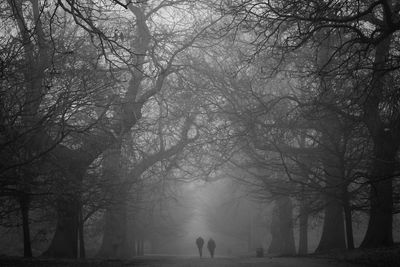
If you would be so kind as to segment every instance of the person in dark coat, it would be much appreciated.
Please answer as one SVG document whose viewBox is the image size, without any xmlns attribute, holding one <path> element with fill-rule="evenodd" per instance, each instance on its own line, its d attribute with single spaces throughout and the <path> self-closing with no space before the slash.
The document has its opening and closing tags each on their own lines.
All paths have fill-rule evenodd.
<svg viewBox="0 0 400 267">
<path fill-rule="evenodd" d="M 210 253 L 212 259 L 214 256 L 214 252 L 216 247 L 216 243 L 215 242 L 211 237 L 208 242 L 207 247 Z"/>
<path fill-rule="evenodd" d="M 196 244 L 198 248 L 200 257 L 202 257 L 202 250 L 204 243 L 204 239 L 202 237 L 198 237 L 196 240 Z"/>
</svg>

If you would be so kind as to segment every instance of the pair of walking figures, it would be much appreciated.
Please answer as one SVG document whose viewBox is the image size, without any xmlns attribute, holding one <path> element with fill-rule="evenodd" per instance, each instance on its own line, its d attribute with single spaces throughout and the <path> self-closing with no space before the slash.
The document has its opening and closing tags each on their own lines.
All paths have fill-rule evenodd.
<svg viewBox="0 0 400 267">
<path fill-rule="evenodd" d="M 207 244 L 207 247 L 209 251 L 211 258 L 215 257 L 214 256 L 214 252 L 216 247 L 216 245 L 215 241 L 211 238 L 210 238 Z M 204 239 L 202 237 L 198 237 L 196 240 L 196 244 L 198 248 L 200 257 L 202 257 L 202 250 L 204 243 Z"/>
</svg>

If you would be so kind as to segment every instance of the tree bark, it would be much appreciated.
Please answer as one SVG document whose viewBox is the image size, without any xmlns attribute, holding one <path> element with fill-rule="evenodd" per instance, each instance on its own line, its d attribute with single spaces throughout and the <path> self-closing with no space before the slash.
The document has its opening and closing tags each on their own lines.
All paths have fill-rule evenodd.
<svg viewBox="0 0 400 267">
<path fill-rule="evenodd" d="M 324 176 L 326 185 L 323 194 L 325 201 L 325 213 L 321 239 L 316 250 L 318 252 L 334 249 L 346 248 L 344 227 L 343 208 L 341 201 L 342 196 L 340 193 L 342 189 L 341 184 L 344 178 L 344 168 L 342 159 L 344 155 L 342 144 L 343 133 L 341 129 L 341 117 L 334 111 L 322 104 L 319 111 L 316 115 L 318 120 L 321 134 L 320 147 L 323 151 L 321 158 L 321 164 L 323 168 Z M 316 64 L 319 70 L 320 85 L 318 99 L 322 103 L 328 103 L 333 104 L 338 100 L 334 92 L 333 77 L 334 71 L 331 70 L 331 57 L 334 51 L 335 42 L 333 34 L 324 29 L 316 33 L 321 43 L 320 48 L 317 52 L 317 57 Z"/>
<path fill-rule="evenodd" d="M 105 216 L 105 223 L 102 244 L 98 256 L 104 258 L 129 258 L 129 247 L 127 243 L 127 209 L 126 200 L 122 198 L 126 197 L 126 193 L 121 192 L 121 198 L 115 200 L 116 202 L 107 209 Z"/>
<path fill-rule="evenodd" d="M 388 67 L 392 34 L 390 34 L 376 46 L 371 85 L 362 104 L 364 112 L 364 121 L 368 128 L 374 144 L 372 168 L 370 171 L 370 216 L 367 231 L 361 246 L 365 248 L 370 247 L 374 247 L 389 246 L 393 245 L 392 228 L 393 195 L 392 180 L 395 169 L 396 155 L 399 149 L 400 121 L 398 115 L 385 118 L 381 117 L 382 104 L 386 102 L 384 92 L 390 90 L 391 81 L 388 76 Z M 393 18 L 385 18 L 384 22 Z M 388 111 L 393 107 L 389 106 Z M 388 4 L 391 6 L 391 0 Z"/>
<path fill-rule="evenodd" d="M 78 201 L 73 198 L 67 198 L 66 199 L 57 201 L 58 209 L 58 219 L 55 233 L 51 243 L 47 251 L 43 255 L 47 257 L 62 258 L 77 258 L 78 246 L 78 234 L 79 216 Z"/>
<path fill-rule="evenodd" d="M 84 259 L 86 258 L 85 248 L 84 235 L 84 225 L 83 216 L 82 203 L 80 203 L 79 206 L 79 226 L 78 230 L 79 240 L 79 258 Z"/>
<path fill-rule="evenodd" d="M 346 238 L 347 240 L 347 248 L 350 250 L 354 249 L 353 226 L 352 228 L 352 211 L 350 206 L 348 194 L 347 189 L 345 189 L 343 200 L 344 213 L 345 219 Z"/>
<path fill-rule="evenodd" d="M 336 116 L 336 115 L 329 111 L 326 111 L 323 118 L 324 122 L 322 126 L 322 130 L 321 145 L 324 149 L 324 153 L 321 157 L 325 181 L 326 185 L 322 194 L 325 201 L 325 213 L 321 239 L 315 252 L 327 251 L 333 249 L 345 249 L 346 247 L 344 221 L 342 196 L 344 177 L 344 167 L 341 160 L 343 155 L 341 145 L 341 138 L 340 125 Z"/>
<path fill-rule="evenodd" d="M 291 199 L 287 196 L 280 196 L 276 201 L 276 205 L 273 212 L 271 226 L 271 232 L 272 238 L 271 243 L 269 247 L 268 252 L 272 254 L 285 255 L 295 255 L 295 248 L 293 228 L 292 208 L 292 204 Z"/>
<path fill-rule="evenodd" d="M 301 255 L 306 255 L 308 252 L 308 208 L 305 203 L 301 203 L 299 219 L 299 243 L 298 254 Z"/>
<path fill-rule="evenodd" d="M 82 181 L 87 169 L 87 168 L 92 161 L 92 159 L 78 153 L 75 153 L 69 150 L 63 150 L 67 153 L 72 153 L 62 155 L 63 159 L 63 168 L 60 173 L 65 177 L 58 185 L 63 189 L 63 191 L 56 201 L 57 205 L 57 222 L 55 234 L 49 247 L 43 256 L 59 258 L 77 258 L 78 254 L 78 241 L 80 206 L 81 206 L 80 199 L 81 199 L 80 192 Z M 75 158 L 71 158 L 74 154 Z"/>
<path fill-rule="evenodd" d="M 374 150 L 375 158 L 372 167 L 370 191 L 370 217 L 366 234 L 360 247 L 366 248 L 386 246 L 393 246 L 392 227 L 393 197 L 392 178 L 396 165 L 396 157 L 397 149 L 389 139 L 382 139 L 382 144 L 377 144 Z"/>
<path fill-rule="evenodd" d="M 339 153 L 333 153 L 338 151 L 340 147 L 340 131 L 338 131 L 338 125 L 334 114 L 327 113 L 325 118 L 327 123 L 323 132 L 321 140 L 321 143 L 325 149 L 325 153 L 322 157 L 322 162 L 326 185 L 323 194 L 325 202 L 325 213 L 321 239 L 317 248 L 316 252 L 328 251 L 332 249 L 345 249 L 346 247 L 344 221 L 342 195 L 343 172 L 343 166 L 341 162 Z"/>
<path fill-rule="evenodd" d="M 316 252 L 328 251 L 332 249 L 346 249 L 344 224 L 343 213 L 343 207 L 341 202 L 335 197 L 327 197 L 327 203 L 326 203 L 324 220 L 322 236 L 318 246 Z"/>
<path fill-rule="evenodd" d="M 29 212 L 30 198 L 28 194 L 29 193 L 23 192 L 19 199 L 22 218 L 23 233 L 24 253 L 24 257 L 28 258 L 32 257 L 31 241 L 30 236 L 30 231 Z"/>
<path fill-rule="evenodd" d="M 129 190 L 128 185 L 124 184 L 121 171 L 121 148 L 120 144 L 118 144 L 104 154 L 103 163 L 103 175 L 108 184 L 109 189 L 110 203 L 106 210 L 102 244 L 98 254 L 101 258 L 127 258 L 129 254 L 129 249 L 127 237 L 128 233 L 127 224 L 127 201 Z"/>
</svg>

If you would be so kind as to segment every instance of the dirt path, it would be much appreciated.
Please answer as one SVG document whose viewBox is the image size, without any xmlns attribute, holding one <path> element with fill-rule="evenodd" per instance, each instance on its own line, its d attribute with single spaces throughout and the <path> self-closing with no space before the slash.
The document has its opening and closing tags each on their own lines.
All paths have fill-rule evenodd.
<svg viewBox="0 0 400 267">
<path fill-rule="evenodd" d="M 362 267 L 362 265 L 354 265 L 327 259 L 303 258 L 213 258 L 215 259 L 205 258 L 202 259 L 190 257 L 144 257 L 126 261 L 116 260 L 64 260 L 42 259 L 25 260 L 23 259 L 0 259 L 0 266 L 5 267 L 17 266 L 60 267 L 128 267 L 132 266 L 143 267 L 358 267 Z"/>
<path fill-rule="evenodd" d="M 333 260 L 327 259 L 303 258 L 243 258 L 219 258 L 211 259 L 207 258 L 203 259 L 189 258 L 177 258 L 174 260 L 167 260 L 160 265 L 149 265 L 149 266 L 184 267 L 184 266 L 191 267 L 356 267 L 356 266 L 360 267 L 360 265 L 354 265 Z"/>
</svg>

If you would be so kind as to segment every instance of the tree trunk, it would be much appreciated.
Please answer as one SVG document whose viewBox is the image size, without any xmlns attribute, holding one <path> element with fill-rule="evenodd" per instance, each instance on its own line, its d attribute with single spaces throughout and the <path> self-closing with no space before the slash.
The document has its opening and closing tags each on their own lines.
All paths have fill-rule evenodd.
<svg viewBox="0 0 400 267">
<path fill-rule="evenodd" d="M 321 139 L 321 142 L 325 148 L 325 152 L 322 158 L 323 169 L 325 174 L 325 178 L 326 184 L 325 191 L 323 194 L 325 201 L 325 211 L 322 235 L 318 246 L 315 252 L 321 252 L 328 251 L 332 249 L 345 249 L 346 247 L 343 209 L 342 196 L 342 186 L 339 184 L 343 182 L 343 167 L 338 155 L 333 153 L 333 151 L 337 151 L 340 146 L 340 134 L 337 130 L 337 127 L 331 127 L 334 126 L 338 126 L 333 117 L 327 116 L 329 124 L 325 125 L 326 128 Z"/>
<path fill-rule="evenodd" d="M 300 208 L 299 223 L 299 243 L 298 254 L 301 255 L 306 255 L 308 252 L 308 209 L 306 206 L 306 204 L 302 203 Z"/>
<path fill-rule="evenodd" d="M 127 255 L 130 259 L 131 258 L 137 255 L 136 236 L 136 228 L 135 226 L 136 224 L 133 217 L 135 217 L 134 216 L 133 212 L 129 212 L 128 215 L 128 223 L 129 227 L 127 227 L 126 243 L 127 243 Z"/>
<path fill-rule="evenodd" d="M 396 104 L 389 104 L 393 100 L 388 100 L 385 92 L 393 90 L 392 86 L 395 79 L 389 74 L 388 70 L 393 67 L 391 65 L 390 53 L 393 34 L 389 34 L 386 38 L 382 40 L 376 45 L 371 84 L 361 103 L 364 111 L 364 121 L 368 128 L 374 144 L 372 168 L 370 172 L 370 216 L 367 231 L 361 246 L 365 248 L 372 247 L 393 246 L 392 227 L 393 195 L 392 180 L 395 169 L 396 156 L 399 146 L 400 124 L 400 120 L 396 113 L 383 117 L 382 110 L 385 109 L 389 111 L 396 108 Z M 388 1 L 388 8 L 393 8 L 391 1 Z M 385 16 L 382 21 L 388 21 Z"/>
<path fill-rule="evenodd" d="M 99 257 L 108 258 L 129 258 L 129 247 L 127 237 L 128 233 L 127 224 L 128 215 L 127 210 L 127 201 L 129 190 L 123 181 L 121 171 L 121 144 L 115 144 L 115 146 L 104 154 L 103 165 L 103 176 L 108 181 L 109 193 L 110 197 L 109 201 L 110 203 L 106 210 L 105 217 L 105 223 L 102 244 L 98 254 Z"/>
<path fill-rule="evenodd" d="M 345 225 L 347 241 L 347 248 L 350 250 L 354 249 L 353 226 L 352 228 L 352 213 L 350 205 L 349 200 L 347 189 L 345 189 L 343 200 L 344 213 L 345 217 Z"/>
<path fill-rule="evenodd" d="M 131 242 L 130 250 L 129 250 L 131 253 L 132 257 L 135 256 L 137 256 L 137 250 L 136 241 L 134 238 Z"/>
<path fill-rule="evenodd" d="M 329 199 L 326 204 L 322 236 L 318 246 L 316 252 L 328 251 L 332 249 L 342 249 L 346 248 L 345 237 L 343 210 L 342 204 L 337 198 L 333 197 L 326 197 Z"/>
<path fill-rule="evenodd" d="M 341 195 L 342 188 L 339 183 L 343 180 L 341 166 L 336 155 L 329 155 L 330 152 L 327 151 L 323 161 L 326 183 L 326 192 L 323 193 L 325 198 L 325 213 L 321 239 L 315 252 L 327 251 L 333 249 L 345 249 L 346 247 L 344 222 L 343 207 Z"/>
<path fill-rule="evenodd" d="M 253 233 L 252 229 L 253 225 L 252 218 L 250 218 L 249 226 L 247 230 L 248 230 L 247 233 L 247 250 L 248 252 L 252 252 L 254 248 L 253 245 L 253 240 L 252 231 Z"/>
<path fill-rule="evenodd" d="M 143 256 L 144 254 L 144 241 L 143 239 L 139 239 L 138 242 L 138 251 L 137 255 L 139 256 Z"/>
<path fill-rule="evenodd" d="M 295 248 L 293 228 L 292 207 L 292 202 L 288 196 L 281 196 L 276 201 L 276 205 L 273 212 L 271 226 L 271 232 L 272 238 L 270 246 L 268 252 L 272 254 L 285 255 L 295 255 Z"/>
<path fill-rule="evenodd" d="M 55 233 L 51 243 L 47 251 L 43 255 L 48 257 L 61 258 L 77 258 L 78 246 L 78 239 L 79 211 L 78 206 L 79 204 L 77 200 L 72 198 L 67 198 L 58 200 L 58 219 Z"/>
<path fill-rule="evenodd" d="M 343 134 L 340 116 L 333 110 L 322 104 L 316 118 L 319 122 L 319 130 L 322 134 L 319 146 L 321 150 L 321 164 L 323 168 L 325 183 L 325 189 L 322 193 L 325 200 L 325 212 L 324 221 L 321 239 L 316 251 L 319 252 L 334 249 L 346 248 L 343 213 L 343 207 L 341 201 L 341 184 L 344 178 L 344 173 L 343 158 L 344 154 L 343 139 Z M 322 103 L 336 103 L 337 97 L 334 92 L 333 73 L 331 73 L 331 65 L 335 60 L 333 54 L 335 50 L 335 35 L 325 29 L 323 29 L 317 32 L 317 37 L 321 42 L 320 48 L 317 52 L 317 57 L 316 64 L 319 70 L 320 85 L 318 98 L 320 98 Z"/>
<path fill-rule="evenodd" d="M 57 222 L 55 234 L 49 247 L 43 256 L 59 258 L 77 258 L 78 254 L 78 239 L 80 208 L 81 205 L 80 200 L 81 199 L 80 192 L 83 177 L 86 172 L 87 168 L 92 161 L 92 160 L 76 155 L 76 158 L 63 162 L 65 168 L 62 174 L 66 176 L 59 185 L 64 190 L 56 201 L 57 201 Z"/>
<path fill-rule="evenodd" d="M 30 236 L 29 207 L 30 201 L 28 193 L 24 192 L 23 192 L 19 200 L 20 202 L 20 206 L 22 218 L 23 233 L 24 251 L 24 257 L 28 258 L 32 257 L 31 241 Z"/>
<path fill-rule="evenodd" d="M 86 256 L 85 251 L 84 232 L 84 224 L 83 217 L 82 204 L 80 204 L 79 211 L 79 226 L 78 230 L 79 234 L 79 258 L 84 259 L 85 259 Z"/>
<path fill-rule="evenodd" d="M 129 252 L 126 235 L 128 235 L 127 226 L 127 202 L 128 190 L 123 184 L 121 174 L 121 144 L 115 144 L 115 146 L 104 154 L 103 165 L 103 176 L 108 181 L 109 185 L 110 204 L 107 208 L 105 215 L 105 221 L 102 244 L 98 254 L 100 257 L 107 258 L 125 258 Z"/>
<path fill-rule="evenodd" d="M 346 246 L 343 209 L 342 196 L 345 169 L 343 162 L 344 150 L 343 144 L 340 120 L 336 114 L 329 110 L 323 110 L 321 118 L 322 122 L 320 127 L 322 133 L 320 146 L 322 151 L 321 158 L 325 182 L 325 187 L 322 193 L 325 203 L 325 213 L 321 239 L 317 248 L 316 252 L 328 251 L 332 249 L 345 249 Z M 329 96 L 330 98 L 334 96 Z"/>
<path fill-rule="evenodd" d="M 365 248 L 387 246 L 393 245 L 392 228 L 393 197 L 392 178 L 395 169 L 397 148 L 390 140 L 392 139 L 383 139 L 381 144 L 376 144 L 374 151 L 374 161 L 372 167 L 372 173 L 370 189 L 370 217 L 366 234 L 362 243 L 361 247 Z"/>
<path fill-rule="evenodd" d="M 127 245 L 127 241 L 126 237 L 127 233 L 127 207 L 125 199 L 121 199 L 116 203 L 115 203 L 108 208 L 105 215 L 105 223 L 103 236 L 102 245 L 98 254 L 101 258 L 129 258 L 129 249 Z"/>
</svg>

